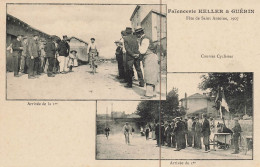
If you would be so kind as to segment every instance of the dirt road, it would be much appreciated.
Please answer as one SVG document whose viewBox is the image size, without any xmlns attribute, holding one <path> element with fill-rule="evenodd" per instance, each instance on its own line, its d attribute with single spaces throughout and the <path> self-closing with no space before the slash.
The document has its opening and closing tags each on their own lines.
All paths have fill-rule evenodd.
<svg viewBox="0 0 260 167">
<path fill-rule="evenodd" d="M 186 159 L 244 159 L 252 159 L 252 155 L 249 151 L 247 155 L 242 152 L 239 154 L 231 154 L 232 150 L 222 150 L 218 149 L 217 151 L 212 151 L 209 153 L 204 153 L 203 150 L 198 150 L 188 147 L 180 151 L 174 151 L 174 148 L 170 148 L 166 146 L 160 147 L 162 148 L 156 147 L 156 140 L 151 140 L 153 139 L 146 140 L 144 136 L 140 136 L 139 134 L 135 134 L 130 137 L 130 145 L 125 144 L 124 140 L 124 136 L 125 135 L 121 134 L 110 135 L 108 141 L 104 135 L 97 135 L 97 145 L 96 158 L 99 159 L 159 159 L 161 154 L 161 159 L 167 160 Z"/>
<path fill-rule="evenodd" d="M 145 92 L 145 88 L 139 87 L 138 85 L 138 81 L 134 81 L 133 89 L 125 88 L 124 86 L 125 84 L 120 83 L 118 79 L 116 79 L 117 73 L 117 64 L 108 62 L 107 63 L 103 63 L 99 66 L 95 75 L 92 74 L 90 69 L 88 65 L 83 65 L 73 69 L 74 72 L 69 73 L 65 74 L 59 74 L 52 78 L 47 76 L 46 74 L 41 75 L 39 78 L 31 80 L 28 79 L 28 75 L 23 75 L 17 78 L 13 76 L 13 73 L 7 73 L 7 99 L 26 99 L 49 100 L 87 100 L 106 99 L 135 100 L 141 100 L 141 98 Z M 163 75 L 161 85 L 161 99 L 166 99 L 166 75 Z M 160 100 L 160 90 L 158 86 L 157 93 L 157 97 L 151 100 Z"/>
</svg>

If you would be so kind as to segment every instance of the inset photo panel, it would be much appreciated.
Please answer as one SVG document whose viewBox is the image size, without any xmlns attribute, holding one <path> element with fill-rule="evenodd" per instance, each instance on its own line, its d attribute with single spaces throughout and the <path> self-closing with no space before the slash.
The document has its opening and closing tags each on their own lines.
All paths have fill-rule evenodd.
<svg viewBox="0 0 260 167">
<path fill-rule="evenodd" d="M 253 147 L 254 131 L 253 126 L 254 122 L 253 89 L 254 82 L 252 72 L 219 73 L 168 73 L 168 83 L 167 85 L 168 91 L 166 103 L 162 102 L 161 111 L 161 153 L 161 159 L 181 159 L 214 160 L 220 160 L 224 159 L 231 160 L 240 160 L 244 159 L 249 160 L 253 160 Z"/>
<path fill-rule="evenodd" d="M 166 23 L 167 25 L 166 5 L 160 4 L 83 4 L 36 4 L 32 3 L 24 4 L 13 4 L 7 4 L 6 23 L 6 99 L 9 100 L 155 100 L 166 99 L 166 74 L 167 40 Z"/>
<path fill-rule="evenodd" d="M 96 160 L 159 160 L 160 158 L 160 145 L 158 144 L 159 132 L 159 117 L 160 101 L 97 101 L 96 129 Z"/>
</svg>

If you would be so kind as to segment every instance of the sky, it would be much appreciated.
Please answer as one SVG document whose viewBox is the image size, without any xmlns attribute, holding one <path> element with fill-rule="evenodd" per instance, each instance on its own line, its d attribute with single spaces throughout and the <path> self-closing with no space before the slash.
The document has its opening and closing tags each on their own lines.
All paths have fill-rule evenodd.
<svg viewBox="0 0 260 167">
<path fill-rule="evenodd" d="M 138 104 L 141 102 L 139 101 L 98 101 L 97 104 L 97 114 L 106 114 L 106 108 L 108 108 L 108 114 L 112 113 L 111 112 L 112 105 L 113 103 L 113 110 L 116 111 L 125 111 L 126 114 L 131 114 L 135 112 Z"/>
<path fill-rule="evenodd" d="M 136 6 L 136 5 L 34 5 L 21 5 L 9 4 L 7 7 L 7 13 L 12 15 L 25 22 L 33 27 L 46 33 L 52 35 L 56 35 L 60 37 L 64 35 L 73 36 L 77 37 L 87 42 L 90 42 L 90 38 L 92 37 L 96 38 L 97 47 L 100 48 L 100 57 L 110 58 L 115 57 L 115 51 L 116 47 L 114 43 L 115 40 L 119 40 L 121 37 L 121 31 L 125 29 L 125 27 L 131 27 L 130 18 Z"/>
<path fill-rule="evenodd" d="M 178 88 L 179 99 L 184 98 L 185 96 L 185 91 L 187 94 L 187 96 L 189 96 L 196 93 L 200 93 L 201 94 L 205 92 L 205 91 L 200 90 L 198 87 L 199 83 L 202 81 L 200 77 L 201 76 L 204 74 L 208 74 L 206 73 L 171 73 L 167 75 L 168 84 L 167 82 L 167 92 L 171 91 L 173 87 Z"/>
</svg>

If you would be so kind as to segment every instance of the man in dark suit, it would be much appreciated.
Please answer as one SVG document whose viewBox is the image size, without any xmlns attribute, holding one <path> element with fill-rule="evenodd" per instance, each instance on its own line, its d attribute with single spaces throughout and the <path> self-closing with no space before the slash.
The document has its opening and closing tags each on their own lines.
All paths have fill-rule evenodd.
<svg viewBox="0 0 260 167">
<path fill-rule="evenodd" d="M 14 77 L 19 77 L 19 73 L 21 58 L 22 53 L 23 49 L 22 42 L 21 43 L 22 39 L 22 35 L 20 34 L 18 34 L 17 37 L 18 38 L 14 40 L 12 45 L 13 53 L 13 57 Z"/>
<path fill-rule="evenodd" d="M 137 39 L 137 37 L 132 34 L 132 28 L 128 27 L 125 29 L 126 37 L 124 37 L 124 44 L 126 52 L 127 66 L 127 85 L 124 87 L 131 88 L 132 88 L 133 67 L 133 65 L 134 65 L 137 72 L 139 82 L 139 86 L 142 87 L 144 87 L 144 81 L 143 76 L 140 65 L 139 51 L 139 47 Z"/>
<path fill-rule="evenodd" d="M 158 122 L 157 121 L 155 128 L 155 134 L 157 143 L 157 147 L 158 147 L 162 146 L 160 145 L 161 141 L 160 136 L 160 126 Z"/>
<path fill-rule="evenodd" d="M 38 41 L 38 35 L 36 34 L 35 33 L 32 40 L 31 38 L 28 42 L 28 58 L 29 62 L 27 63 L 29 63 L 28 68 L 28 78 L 30 79 L 34 79 L 36 74 L 39 72 L 40 62 L 39 56 L 40 52 Z"/>
<path fill-rule="evenodd" d="M 48 77 L 54 77 L 53 70 L 55 57 L 56 49 L 55 44 L 53 40 L 53 37 L 49 37 L 47 43 L 44 48 L 44 50 L 46 53 L 46 57 L 48 61 L 49 64 L 48 67 L 47 73 Z"/>
<path fill-rule="evenodd" d="M 173 151 L 180 151 L 182 148 L 182 142 L 183 144 L 182 139 L 183 141 L 182 136 L 182 131 L 183 127 L 182 126 L 182 122 L 180 121 L 180 117 L 176 117 L 176 121 L 174 129 L 175 135 L 176 137 L 177 149 Z"/>
<path fill-rule="evenodd" d="M 210 152 L 210 145 L 209 141 L 210 131 L 210 125 L 208 120 L 207 119 L 207 115 L 205 114 L 203 114 L 202 117 L 203 118 L 202 129 L 201 131 L 203 136 L 203 142 L 205 146 L 205 153 Z"/>
</svg>

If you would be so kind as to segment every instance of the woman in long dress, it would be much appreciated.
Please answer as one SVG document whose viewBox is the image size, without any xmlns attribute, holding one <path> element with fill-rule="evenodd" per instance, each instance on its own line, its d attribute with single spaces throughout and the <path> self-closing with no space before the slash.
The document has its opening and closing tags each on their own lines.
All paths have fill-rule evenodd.
<svg viewBox="0 0 260 167">
<path fill-rule="evenodd" d="M 139 44 L 139 49 L 140 55 L 138 55 L 143 57 L 144 73 L 144 81 L 146 84 L 146 92 L 143 98 L 147 98 L 149 99 L 155 97 L 156 97 L 156 86 L 158 85 L 159 81 L 159 70 L 158 57 L 156 54 L 156 48 L 153 44 L 151 40 L 147 38 L 142 28 L 139 28 L 135 30 L 137 37 L 140 39 Z"/>
</svg>

